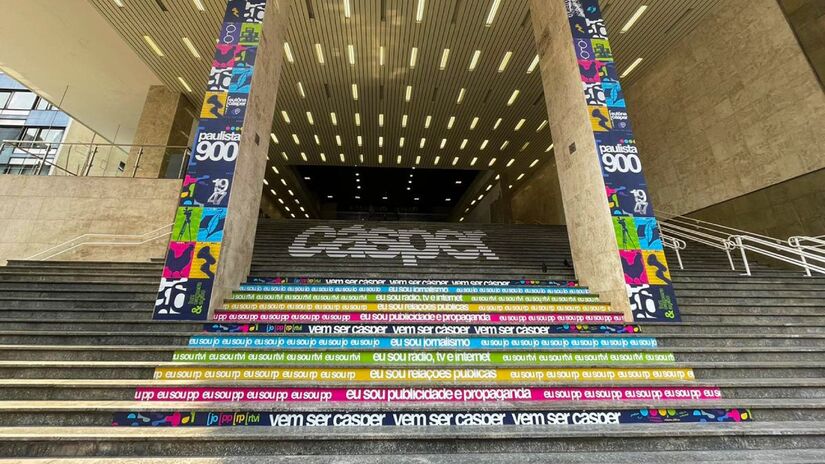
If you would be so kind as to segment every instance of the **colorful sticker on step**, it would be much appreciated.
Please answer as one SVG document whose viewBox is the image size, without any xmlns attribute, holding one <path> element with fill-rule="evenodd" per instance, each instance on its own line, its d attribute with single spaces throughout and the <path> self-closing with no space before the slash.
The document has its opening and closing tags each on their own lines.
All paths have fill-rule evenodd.
<svg viewBox="0 0 825 464">
<path fill-rule="evenodd" d="M 599 303 L 598 296 L 580 295 L 471 295 L 457 294 L 453 295 L 445 294 L 383 294 L 361 293 L 249 293 L 235 292 L 228 302 L 246 301 L 303 302 L 350 302 L 427 303 L 509 303 L 517 304 L 550 303 Z"/>
<path fill-rule="evenodd" d="M 539 335 L 562 334 L 632 334 L 641 332 L 638 325 L 617 325 L 599 324 L 595 325 L 579 324 L 541 325 L 438 325 L 431 324 L 423 325 L 359 324 L 223 324 L 214 323 L 205 325 L 205 332 L 214 333 L 263 333 L 351 335 Z"/>
<path fill-rule="evenodd" d="M 475 280 L 453 279 L 384 279 L 362 278 L 296 277 L 281 277 L 269 278 L 253 277 L 248 280 L 250 285 L 262 284 L 273 285 L 354 285 L 361 286 L 365 285 L 376 286 L 405 286 L 409 285 L 420 286 L 493 286 L 498 287 L 521 286 L 577 287 L 578 283 L 574 281 L 562 280 L 536 280 L 532 279 L 512 280 Z"/>
<path fill-rule="evenodd" d="M 418 366 L 423 365 L 442 366 L 507 366 L 512 365 L 537 367 L 544 366 L 586 365 L 595 363 L 612 365 L 658 363 L 672 363 L 676 360 L 672 353 L 645 352 L 624 353 L 620 352 L 554 352 L 550 353 L 532 352 L 362 352 L 333 352 L 311 351 L 287 352 L 257 351 L 176 351 L 173 356 L 173 362 L 214 363 L 288 364 L 309 365 L 363 365 Z"/>
<path fill-rule="evenodd" d="M 402 336 L 386 337 L 323 336 L 256 335 L 198 335 L 190 337 L 188 347 L 239 348 L 316 349 L 503 349 L 621 349 L 657 348 L 656 338 L 631 336 L 595 337 L 455 337 L 451 336 L 413 337 Z"/>
<path fill-rule="evenodd" d="M 223 322 L 266 322 L 291 324 L 296 323 L 394 323 L 447 324 L 470 323 L 517 324 L 615 324 L 624 322 L 623 314 L 597 313 L 497 313 L 472 312 L 460 313 L 438 312 L 312 312 L 297 311 L 280 312 L 216 311 L 213 320 Z"/>
<path fill-rule="evenodd" d="M 548 383 L 573 382 L 617 382 L 664 381 L 673 382 L 694 381 L 695 377 L 692 369 L 676 368 L 457 368 L 315 368 L 225 367 L 187 367 L 158 367 L 154 373 L 154 380 L 244 381 L 325 382 L 372 382 L 395 383 L 418 382 L 432 383 L 445 382 L 465 383 L 484 382 L 529 383 L 537 382 Z"/>
<path fill-rule="evenodd" d="M 635 321 L 679 321 L 680 317 L 667 263 L 662 251 L 662 245 L 636 142 L 626 110 L 626 104 L 598 0 L 566 0 L 565 4 L 568 14 L 573 49 L 577 57 L 584 100 L 587 107 L 605 186 L 605 197 L 611 212 L 616 242 L 620 251 L 620 258 L 624 271 L 627 294 Z"/>
<path fill-rule="evenodd" d="M 241 156 L 239 146 L 257 50 L 261 37 L 261 25 L 267 5 L 266 0 L 229 0 L 217 42 L 190 158 L 182 185 L 161 282 L 155 303 L 154 319 L 169 320 L 204 320 L 208 316 L 215 276 L 219 264 L 226 214 L 237 158 Z"/>
<path fill-rule="evenodd" d="M 377 402 L 384 403 L 416 403 L 439 402 L 480 403 L 487 402 L 537 402 L 646 401 L 666 402 L 673 401 L 709 401 L 722 399 L 721 389 L 714 387 L 695 387 L 689 386 L 669 387 L 463 387 L 432 387 L 258 387 L 139 387 L 135 394 L 135 401 L 164 401 L 255 402 L 294 403 L 306 402 L 361 403 Z"/>
<path fill-rule="evenodd" d="M 396 303 L 373 303 L 361 302 L 357 303 L 335 302 L 308 302 L 300 298 L 294 301 L 282 302 L 238 302 L 230 301 L 225 304 L 227 311 L 333 311 L 337 312 L 362 311 L 381 313 L 395 313 L 400 314 L 407 313 L 406 320 L 415 322 L 416 318 L 409 315 L 421 312 L 427 312 L 434 311 L 448 313 L 501 312 L 526 313 L 539 312 L 568 313 L 616 313 L 609 305 L 604 303 L 571 304 L 549 303 L 532 304 L 524 303 L 509 304 L 451 303 L 418 303 L 414 302 Z M 401 315 L 397 320 L 404 320 Z"/>
<path fill-rule="evenodd" d="M 745 422 L 753 420 L 749 409 L 632 409 L 628 410 L 607 410 L 511 411 L 479 412 L 424 411 L 406 412 L 402 411 L 358 412 L 134 412 L 115 413 L 112 426 L 222 427 L 231 426 L 302 427 L 412 427 L 445 426 L 457 427 L 466 426 L 553 426 L 584 425 L 651 424 L 717 422 Z"/>
<path fill-rule="evenodd" d="M 239 295 L 261 293 L 288 293 L 292 292 L 303 293 L 407 293 L 434 294 L 489 294 L 512 295 L 587 295 L 590 291 L 585 287 L 543 287 L 539 286 L 525 287 L 492 287 L 470 286 L 407 286 L 399 285 L 385 286 L 331 285 L 306 285 L 300 286 L 286 285 L 243 284 L 240 292 L 235 292 Z"/>
</svg>

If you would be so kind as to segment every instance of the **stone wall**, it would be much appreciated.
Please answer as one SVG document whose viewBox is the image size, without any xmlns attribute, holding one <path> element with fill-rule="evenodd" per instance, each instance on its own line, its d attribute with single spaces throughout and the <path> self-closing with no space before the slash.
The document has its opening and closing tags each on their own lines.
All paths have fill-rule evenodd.
<svg viewBox="0 0 825 464">
<path fill-rule="evenodd" d="M 725 1 L 647 73 L 624 90 L 654 203 L 659 211 L 682 214 L 708 207 L 825 167 L 825 96 L 813 71 L 775 0 Z"/>
<path fill-rule="evenodd" d="M 538 167 L 538 171 L 531 176 L 522 184 L 517 187 L 511 198 L 512 215 L 514 223 L 531 224 L 565 225 L 564 209 L 561 196 L 561 192 L 555 160 L 550 160 Z"/>
<path fill-rule="evenodd" d="M 54 176 L 22 176 L 0 175 L 0 216 L 2 220 L 2 233 L 0 237 L 0 264 L 10 259 L 24 259 L 86 233 L 139 235 L 172 223 L 181 180 Z M 52 259 L 63 260 L 136 261 L 164 257 L 168 235 L 138 246 L 82 246 Z"/>
<path fill-rule="evenodd" d="M 691 213 L 692 217 L 782 239 L 797 235 L 817 236 L 825 235 L 825 168 L 725 202 Z"/>
</svg>

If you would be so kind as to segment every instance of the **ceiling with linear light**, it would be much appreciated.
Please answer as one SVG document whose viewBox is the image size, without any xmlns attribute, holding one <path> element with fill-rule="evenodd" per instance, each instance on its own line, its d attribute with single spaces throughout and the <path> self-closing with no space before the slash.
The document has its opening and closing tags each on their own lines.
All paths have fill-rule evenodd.
<svg viewBox="0 0 825 464">
<path fill-rule="evenodd" d="M 515 188 L 552 155 L 552 145 L 527 0 L 289 0 L 290 12 L 283 67 L 270 145 L 267 189 L 282 204 L 313 205 L 313 189 L 289 165 L 493 170 L 508 176 Z M 226 0 L 89 0 L 168 86 L 186 94 L 199 107 Z M 602 4 L 620 74 L 634 67 L 624 80 L 626 84 L 640 77 L 721 0 L 602 0 Z M 642 4 L 649 4 L 643 15 L 636 16 Z M 621 33 L 636 15 L 631 29 Z"/>
</svg>

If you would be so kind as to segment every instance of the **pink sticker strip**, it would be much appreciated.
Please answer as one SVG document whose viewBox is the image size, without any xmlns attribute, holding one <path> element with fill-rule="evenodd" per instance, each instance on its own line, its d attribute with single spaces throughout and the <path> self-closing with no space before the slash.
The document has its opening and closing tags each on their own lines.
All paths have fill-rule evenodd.
<svg viewBox="0 0 825 464">
<path fill-rule="evenodd" d="M 216 311 L 212 320 L 219 322 L 263 322 L 286 323 L 391 323 L 436 324 L 450 323 L 463 324 L 481 324 L 485 323 L 500 324 L 620 324 L 625 322 L 622 314 L 599 314 L 511 313 L 408 313 L 346 312 L 258 312 Z"/>
<path fill-rule="evenodd" d="M 518 401 L 527 402 L 602 401 L 689 401 L 719 400 L 722 396 L 720 389 L 713 387 L 580 387 L 576 388 L 530 387 L 431 387 L 390 388 L 386 387 L 290 388 L 188 387 L 139 387 L 134 398 L 139 401 L 201 401 L 224 402 L 271 402 L 282 403 L 305 402 L 339 402 L 362 403 L 385 402 L 389 403 L 472 402 Z"/>
</svg>

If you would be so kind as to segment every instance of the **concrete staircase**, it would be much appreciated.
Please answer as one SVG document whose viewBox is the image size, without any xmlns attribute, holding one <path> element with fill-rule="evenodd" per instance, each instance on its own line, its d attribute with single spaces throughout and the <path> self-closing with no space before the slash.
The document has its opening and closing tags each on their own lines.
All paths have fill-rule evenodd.
<svg viewBox="0 0 825 464">
<path fill-rule="evenodd" d="M 293 259 L 283 252 L 296 233 L 279 222 L 261 222 L 251 277 L 209 324 L 150 321 L 161 263 L 11 262 L 0 270 L 0 454 L 0 463 L 38 457 L 45 462 L 68 462 L 73 456 L 100 457 L 102 462 L 152 462 L 151 456 L 189 463 L 184 457 L 212 457 L 204 462 L 510 462 L 659 462 L 825 462 L 825 279 L 802 277 L 800 272 L 756 266 L 753 278 L 730 272 L 723 254 L 691 245 L 684 255 L 685 271 L 673 270 L 684 322 L 664 324 L 628 324 L 584 288 L 572 286 L 565 229 L 534 226 L 489 228 L 500 262 L 460 262 L 439 257 L 412 267 L 376 260 L 328 259 Z M 436 285 L 426 291 L 419 285 L 355 292 L 320 279 L 345 278 L 505 281 L 508 285 Z M 535 245 L 527 252 L 514 244 L 516 236 Z M 319 278 L 319 282 L 275 278 L 279 276 Z M 292 426 L 241 426 L 271 421 Z M 476 425 L 500 420 L 523 425 Z M 319 302 L 295 302 L 297 293 Z M 459 294 L 466 295 L 463 302 L 443 302 Z M 283 374 L 318 377 L 285 380 Z M 496 308 L 458 306 L 496 304 Z M 626 381 L 606 376 L 632 376 Z"/>
</svg>

